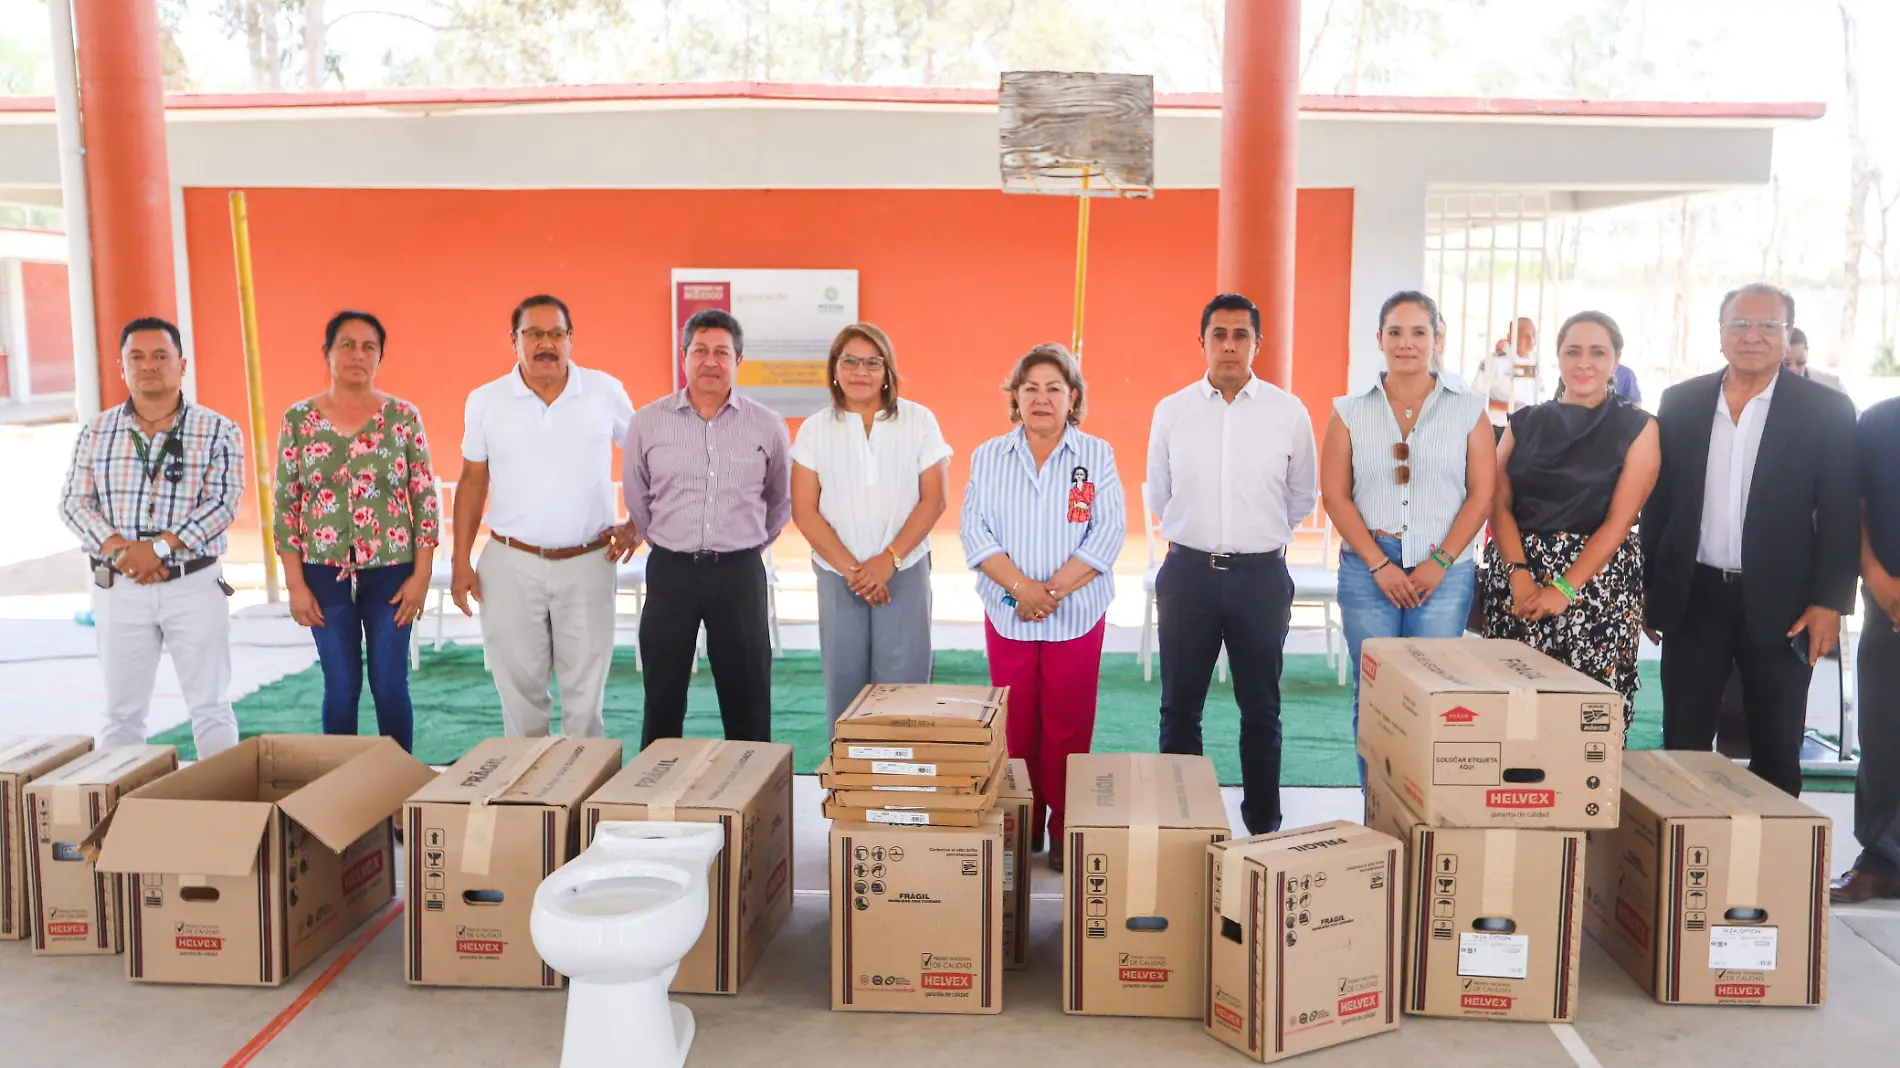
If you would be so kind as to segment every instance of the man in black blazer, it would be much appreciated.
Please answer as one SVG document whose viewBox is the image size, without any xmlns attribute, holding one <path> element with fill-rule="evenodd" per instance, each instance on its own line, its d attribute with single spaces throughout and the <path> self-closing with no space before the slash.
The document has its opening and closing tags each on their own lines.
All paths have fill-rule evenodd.
<svg viewBox="0 0 1900 1068">
<path fill-rule="evenodd" d="M 1812 665 L 1837 644 L 1842 614 L 1851 611 L 1858 569 L 1860 530 L 1854 407 L 1847 396 L 1781 369 L 1794 314 L 1793 299 L 1778 288 L 1759 283 L 1733 291 L 1721 302 L 1721 346 L 1729 368 L 1675 385 L 1664 393 L 1659 409 L 1662 472 L 1640 518 L 1640 537 L 1646 560 L 1647 626 L 1661 639 L 1665 749 L 1709 750 L 1715 740 L 1722 692 L 1732 666 L 1739 671 L 1751 744 L 1751 770 L 1793 795 L 1801 789 L 1800 757 Z"/>
</svg>

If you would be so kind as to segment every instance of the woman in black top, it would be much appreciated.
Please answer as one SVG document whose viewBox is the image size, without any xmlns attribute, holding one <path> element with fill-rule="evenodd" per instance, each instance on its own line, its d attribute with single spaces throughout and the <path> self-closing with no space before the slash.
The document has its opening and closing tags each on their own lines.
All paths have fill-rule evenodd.
<svg viewBox="0 0 1900 1068">
<path fill-rule="evenodd" d="M 1513 412 L 1499 446 L 1499 466 L 1485 594 L 1485 635 L 1524 642 L 1619 690 L 1625 698 L 1625 725 L 1631 720 L 1637 684 L 1636 659 L 1643 615 L 1642 559 L 1632 528 L 1657 479 L 1661 461 L 1655 419 L 1616 392 L 1613 383 L 1624 340 L 1615 322 L 1602 312 L 1584 311 L 1569 318 L 1559 330 L 1557 345 L 1562 384 L 1558 399 Z"/>
</svg>

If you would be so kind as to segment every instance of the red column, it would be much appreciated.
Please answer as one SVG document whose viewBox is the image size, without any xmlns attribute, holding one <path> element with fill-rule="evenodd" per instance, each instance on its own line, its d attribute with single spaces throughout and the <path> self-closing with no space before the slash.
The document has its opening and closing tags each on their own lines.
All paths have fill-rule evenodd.
<svg viewBox="0 0 1900 1068">
<path fill-rule="evenodd" d="M 157 4 L 152 0 L 75 0 L 75 29 L 92 245 L 95 319 L 98 336 L 102 408 L 118 402 L 127 395 L 118 367 L 118 334 L 125 321 L 147 314 L 177 321 L 169 176 L 164 118 L 164 91 Z"/>
<path fill-rule="evenodd" d="M 1227 0 L 1224 38 L 1221 181 L 1219 203 L 1218 285 L 1222 291 L 1243 293 L 1262 308 L 1261 348 L 1255 371 L 1263 378 L 1291 391 L 1297 180 L 1296 168 L 1300 53 L 1300 0 Z"/>
</svg>

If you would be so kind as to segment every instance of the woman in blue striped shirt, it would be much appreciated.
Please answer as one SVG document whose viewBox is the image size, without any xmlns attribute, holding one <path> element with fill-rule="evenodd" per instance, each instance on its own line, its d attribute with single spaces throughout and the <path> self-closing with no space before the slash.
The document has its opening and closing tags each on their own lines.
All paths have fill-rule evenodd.
<svg viewBox="0 0 1900 1068">
<path fill-rule="evenodd" d="M 1431 370 L 1439 320 L 1435 302 L 1421 292 L 1397 292 L 1382 305 L 1378 339 L 1387 369 L 1363 394 L 1336 398 L 1322 448 L 1321 490 L 1326 511 L 1342 540 L 1337 595 L 1353 673 L 1355 734 L 1358 721 L 1359 658 L 1362 642 L 1369 637 L 1457 637 L 1463 634 L 1475 590 L 1476 568 L 1472 546 L 1488 515 L 1494 490 L 1496 445 L 1484 396 L 1459 388 Z"/>
<path fill-rule="evenodd" d="M 1005 387 L 1013 430 L 975 449 L 959 529 L 968 565 L 979 572 L 978 589 L 984 607 L 992 685 L 1010 687 L 1007 741 L 1010 755 L 1027 760 L 1035 803 L 1032 836 L 1041 849 L 1045 818 L 1051 839 L 1062 835 L 1067 756 L 1089 750 L 1094 724 L 1106 611 L 1114 596 L 1112 570 L 1126 533 L 1124 496 L 1110 445 L 1078 429 L 1085 411 L 1084 384 L 1066 348 L 1044 343 L 1019 359 Z M 1061 849 L 1051 849 L 1050 864 L 1061 870 Z"/>
</svg>

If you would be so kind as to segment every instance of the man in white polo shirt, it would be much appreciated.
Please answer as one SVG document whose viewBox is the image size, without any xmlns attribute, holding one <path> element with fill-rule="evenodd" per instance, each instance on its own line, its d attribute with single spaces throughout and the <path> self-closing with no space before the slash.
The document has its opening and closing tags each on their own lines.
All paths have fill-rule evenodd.
<svg viewBox="0 0 1900 1068">
<path fill-rule="evenodd" d="M 610 375 L 572 363 L 572 319 L 563 301 L 539 294 L 517 305 L 510 322 L 517 363 L 506 375 L 474 390 L 466 404 L 462 473 L 455 498 L 452 597 L 466 615 L 470 597 L 484 606 L 480 618 L 489 666 L 500 694 L 507 737 L 546 737 L 552 714 L 550 672 L 560 689 L 565 737 L 601 737 L 604 732 L 602 709 L 613 644 L 616 560 L 629 558 L 637 544 L 630 528 L 616 527 L 612 485 L 612 447 L 625 435 L 634 409 L 622 384 Z M 470 547 L 486 506 L 491 537 L 476 567 L 471 565 Z"/>
</svg>

